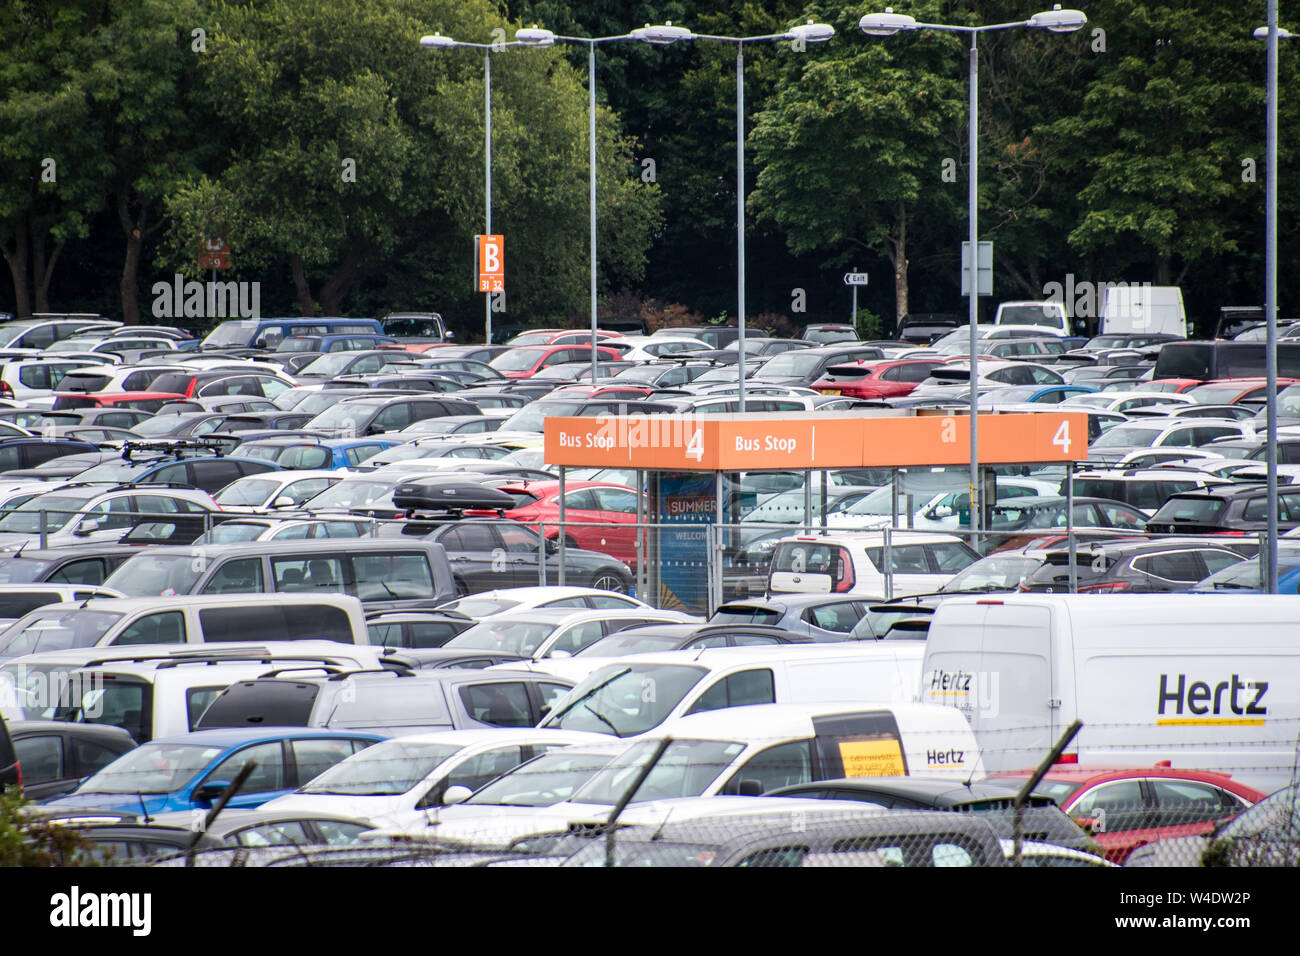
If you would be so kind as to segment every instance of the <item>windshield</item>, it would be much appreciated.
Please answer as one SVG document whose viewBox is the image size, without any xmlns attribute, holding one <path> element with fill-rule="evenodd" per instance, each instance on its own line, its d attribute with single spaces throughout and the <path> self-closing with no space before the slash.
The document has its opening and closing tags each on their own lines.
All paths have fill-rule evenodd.
<svg viewBox="0 0 1300 956">
<path fill-rule="evenodd" d="M 158 742 L 145 744 L 125 754 L 102 769 L 78 788 L 77 793 L 128 794 L 143 793 L 154 794 L 175 792 L 183 787 L 225 751 L 222 747 L 193 744 Z"/>
<path fill-rule="evenodd" d="M 673 740 L 631 798 L 630 802 L 700 796 L 731 764 L 745 749 L 745 744 L 736 741 L 714 740 Z M 622 800 L 660 744 L 659 739 L 639 741 L 614 759 L 573 795 L 571 802 L 612 805 Z"/>
<path fill-rule="evenodd" d="M 1230 823 L 1217 835 L 1221 838 L 1232 839 L 1253 837 L 1286 842 L 1294 846 L 1300 833 L 1300 794 L 1295 783 L 1276 792 L 1244 812 Z"/>
<path fill-rule="evenodd" d="M 503 432 L 520 431 L 542 433 L 544 429 L 544 419 L 551 415 L 569 416 L 574 414 L 584 405 L 581 399 L 571 401 L 537 401 L 521 408 L 503 422 L 500 429 Z"/>
<path fill-rule="evenodd" d="M 1095 448 L 1120 447 L 1149 447 L 1162 432 L 1164 427 L 1156 426 L 1119 425 L 1109 430 L 1091 444 Z"/>
<path fill-rule="evenodd" d="M 536 807 L 550 806 L 566 800 L 612 759 L 613 754 L 574 754 L 561 750 L 543 755 L 504 775 L 480 789 L 464 802 L 473 805 L 490 805 Z"/>
<path fill-rule="evenodd" d="M 228 321 L 220 324 L 207 336 L 202 340 L 201 347 L 223 347 L 238 346 L 245 347 L 249 345 L 258 324 L 256 321 Z"/>
<path fill-rule="evenodd" d="M 190 593 L 204 573 L 207 566 L 201 552 L 163 553 L 151 554 L 146 552 L 130 557 L 105 579 L 104 586 L 115 589 L 130 597 L 167 596 Z"/>
<path fill-rule="evenodd" d="M 256 540 L 270 525 L 263 523 L 223 522 L 195 542 L 196 544 L 208 543 L 212 544 L 241 543 Z"/>
<path fill-rule="evenodd" d="M 85 508 L 88 502 L 103 490 L 98 490 L 79 495 L 65 494 L 39 496 L 31 499 L 0 517 L 0 532 L 19 533 L 37 533 L 41 532 L 42 512 L 46 513 L 45 530 L 51 532 L 63 529 Z"/>
<path fill-rule="evenodd" d="M 340 373 L 351 363 L 358 358 L 358 354 L 353 352 L 331 352 L 323 355 L 312 361 L 302 368 L 298 374 L 304 376 L 318 376 L 331 377 Z"/>
<path fill-rule="evenodd" d="M 597 657 L 621 657 L 628 654 L 649 653 L 676 649 L 680 642 L 680 638 L 660 635 L 636 635 L 620 634 L 607 637 L 577 652 L 574 656 Z"/>
<path fill-rule="evenodd" d="M 1173 522 L 1199 524 L 1215 524 L 1226 509 L 1227 503 L 1219 498 L 1190 496 L 1184 497 L 1172 496 L 1162 505 L 1151 519 L 1151 523 L 1160 523 Z"/>
<path fill-rule="evenodd" d="M 312 511 L 323 509 L 338 508 L 344 509 L 365 506 L 383 497 L 393 489 L 394 483 L 386 481 L 342 480 L 300 505 Z"/>
<path fill-rule="evenodd" d="M 533 348 L 512 348 L 512 350 L 502 353 L 488 363 L 499 372 L 524 371 L 532 368 L 544 354 L 544 350 Z"/>
<path fill-rule="evenodd" d="M 322 343 L 320 338 L 305 336 L 290 336 L 281 342 L 275 351 L 280 352 L 312 352 L 319 351 Z"/>
<path fill-rule="evenodd" d="M 52 566 L 54 562 L 16 556 L 0 558 L 0 583 L 32 583 L 38 581 L 45 572 Z"/>
<path fill-rule="evenodd" d="M 1016 555 L 994 555 L 975 562 L 949 580 L 940 590 L 944 592 L 958 592 L 966 590 L 1014 590 L 1043 563 L 1040 558 Z"/>
<path fill-rule="evenodd" d="M 787 378 L 803 378 L 816 373 L 825 360 L 825 356 L 807 350 L 797 349 L 778 354 L 766 362 L 753 377 L 760 380 Z M 839 361 L 850 361 L 846 356 Z"/>
<path fill-rule="evenodd" d="M 1239 590 L 1262 591 L 1262 577 L 1259 559 L 1251 559 L 1228 567 L 1209 576 L 1192 588 L 1193 591 Z M 1278 564 L 1279 574 L 1284 574 L 1293 570 L 1300 565 L 1300 561 L 1280 558 Z"/>
<path fill-rule="evenodd" d="M 588 677 L 558 703 L 546 723 L 548 727 L 612 734 L 622 737 L 637 735 L 655 727 L 668 717 L 685 696 L 707 673 L 706 668 L 690 665 L 633 664 L 628 666 L 603 667 Z"/>
<path fill-rule="evenodd" d="M 223 489 L 214 499 L 222 505 L 243 506 L 259 505 L 268 500 L 280 486 L 280 481 L 266 479 L 244 479 L 235 482 Z"/>
<path fill-rule="evenodd" d="M 489 621 L 474 625 L 447 642 L 447 647 L 493 650 L 528 657 L 533 656 L 539 648 L 558 627 L 556 622 L 517 620 Z"/>
<path fill-rule="evenodd" d="M 352 795 L 356 796 L 404 794 L 421 782 L 438 766 L 464 748 L 455 745 L 410 743 L 396 740 L 377 744 L 340 762 L 313 779 L 298 791 L 303 793 Z"/>
<path fill-rule="evenodd" d="M 303 428 L 308 431 L 319 428 L 334 429 L 346 429 L 355 432 L 362 423 L 367 420 L 379 402 L 341 402 L 326 408 L 309 421 Z"/>
<path fill-rule="evenodd" d="M 21 619 L 0 635 L 0 657 L 15 657 L 32 653 L 94 647 L 104 635 L 123 615 L 119 613 L 73 609 L 38 610 Z"/>
</svg>

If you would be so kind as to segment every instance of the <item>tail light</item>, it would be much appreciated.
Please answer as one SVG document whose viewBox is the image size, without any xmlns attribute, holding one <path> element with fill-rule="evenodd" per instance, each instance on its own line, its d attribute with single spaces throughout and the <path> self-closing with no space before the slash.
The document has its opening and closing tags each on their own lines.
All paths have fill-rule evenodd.
<svg viewBox="0 0 1300 956">
<path fill-rule="evenodd" d="M 1069 753 L 1061 755 L 1056 764 L 1065 764 L 1078 765 L 1078 753 Z"/>
<path fill-rule="evenodd" d="M 1129 590 L 1130 586 L 1130 582 L 1108 582 L 1108 583 L 1089 585 L 1083 585 L 1078 588 L 1078 593 L 1115 593 Z"/>
<path fill-rule="evenodd" d="M 0 381 L 0 397 L 7 398 L 14 398 L 14 392 L 10 383 L 4 381 Z"/>
<path fill-rule="evenodd" d="M 833 589 L 837 594 L 851 591 L 855 583 L 855 578 L 852 560 L 848 550 L 842 547 L 838 551 L 836 570 L 836 580 Z"/>
</svg>

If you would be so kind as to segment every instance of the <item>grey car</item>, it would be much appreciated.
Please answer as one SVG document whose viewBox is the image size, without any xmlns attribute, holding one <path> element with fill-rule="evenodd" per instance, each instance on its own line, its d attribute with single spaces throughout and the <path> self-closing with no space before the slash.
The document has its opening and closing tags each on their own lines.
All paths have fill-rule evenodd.
<svg viewBox="0 0 1300 956">
<path fill-rule="evenodd" d="M 720 605 L 709 620 L 709 624 L 754 624 L 771 626 L 809 635 L 819 641 L 832 642 L 855 640 L 853 629 L 867 612 L 870 601 L 841 595 L 812 594 L 804 595 L 779 595 L 769 599 L 749 599 Z"/>
<path fill-rule="evenodd" d="M 321 678 L 317 669 L 303 670 L 295 677 L 293 668 L 275 670 L 260 678 L 234 682 L 216 697 L 196 725 L 196 729 L 260 726 L 325 727 L 402 735 L 422 732 L 493 727 L 532 727 L 574 684 L 553 676 L 506 670 L 440 669 L 417 672 L 402 668 L 380 671 L 343 672 Z"/>
</svg>

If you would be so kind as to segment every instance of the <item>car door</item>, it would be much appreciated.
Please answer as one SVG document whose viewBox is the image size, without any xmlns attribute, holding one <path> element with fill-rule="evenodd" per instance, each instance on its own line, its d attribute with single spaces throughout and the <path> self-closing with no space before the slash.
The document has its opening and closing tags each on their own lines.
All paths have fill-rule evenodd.
<svg viewBox="0 0 1300 956">
<path fill-rule="evenodd" d="M 112 542 L 117 540 L 137 522 L 132 514 L 134 510 L 130 495 L 116 495 L 100 501 L 87 511 L 85 515 L 73 522 L 73 533 L 77 541 L 98 542 Z"/>
<path fill-rule="evenodd" d="M 493 529 L 500 539 L 505 565 L 505 574 L 512 583 L 508 586 L 517 587 L 536 586 L 539 582 L 539 549 L 545 546 L 540 537 L 531 529 L 521 525 L 501 524 Z M 554 571 L 558 580 L 558 562 L 551 562 L 548 566 L 548 579 Z"/>
<path fill-rule="evenodd" d="M 502 587 L 513 586 L 506 583 L 509 579 L 504 548 L 491 526 L 484 522 L 464 522 L 448 528 L 435 538 L 445 547 L 458 588 L 470 593 Z"/>
<path fill-rule="evenodd" d="M 1211 832 L 1217 822 L 1236 815 L 1249 806 L 1247 802 L 1227 791 L 1206 782 L 1184 779 L 1155 777 L 1144 780 L 1153 805 L 1150 829 L 1135 835 L 1134 848 L 1154 840 L 1206 834 Z"/>
<path fill-rule="evenodd" d="M 21 767 L 23 782 L 23 795 L 30 799 L 39 801 L 67 792 L 75 787 L 79 778 L 75 776 L 67 752 L 67 742 L 63 734 L 56 733 L 43 733 L 16 737 L 13 741 L 14 749 Z"/>
<path fill-rule="evenodd" d="M 233 808 L 255 808 L 267 801 L 288 791 L 291 787 L 283 741 L 271 741 L 246 746 L 227 757 L 202 778 L 192 792 L 190 806 L 195 809 L 209 809 L 215 800 L 198 799 L 197 790 L 205 784 L 233 782 L 245 765 L 250 762 L 256 765 L 239 791 L 232 796 L 226 806 Z"/>
<path fill-rule="evenodd" d="M 1135 847 L 1154 838 L 1151 830 L 1152 816 L 1148 793 L 1139 779 L 1105 781 L 1086 790 L 1072 799 L 1064 809 L 1077 820 L 1090 821 L 1094 840 L 1102 850 L 1105 858 L 1113 862 L 1122 862 Z"/>
<path fill-rule="evenodd" d="M 373 742 L 362 738 L 323 737 L 294 739 L 288 742 L 292 762 L 288 775 L 287 787 L 301 787 L 336 764 L 369 746 Z"/>
<path fill-rule="evenodd" d="M 373 434 L 389 431 L 399 431 L 411 423 L 412 419 L 413 403 L 408 401 L 396 401 L 382 408 L 370 423 L 366 433 Z"/>
</svg>

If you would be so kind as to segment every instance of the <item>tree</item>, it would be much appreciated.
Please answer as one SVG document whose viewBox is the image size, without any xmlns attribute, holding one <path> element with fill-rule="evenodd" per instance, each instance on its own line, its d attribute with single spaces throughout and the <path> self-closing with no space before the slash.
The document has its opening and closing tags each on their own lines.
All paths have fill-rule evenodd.
<svg viewBox="0 0 1300 956">
<path fill-rule="evenodd" d="M 925 32 L 884 42 L 842 42 L 822 56 L 805 58 L 791 65 L 767 108 L 758 115 L 751 140 L 760 171 L 750 202 L 751 209 L 783 226 L 792 252 L 857 249 L 885 255 L 893 268 L 895 311 L 900 319 L 908 310 L 909 223 L 919 218 L 951 220 L 964 191 L 953 174 L 958 160 L 952 151 L 951 131 L 964 115 L 962 85 L 952 69 L 957 45 L 950 36 Z M 856 19 L 845 17 L 834 25 L 842 32 L 856 30 Z M 936 11 L 912 10 L 918 18 L 938 19 Z"/>
</svg>

